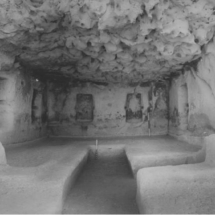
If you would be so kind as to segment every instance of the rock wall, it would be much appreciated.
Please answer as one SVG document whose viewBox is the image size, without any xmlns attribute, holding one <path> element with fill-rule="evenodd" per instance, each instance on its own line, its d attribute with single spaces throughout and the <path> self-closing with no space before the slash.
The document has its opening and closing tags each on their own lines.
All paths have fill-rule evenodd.
<svg viewBox="0 0 215 215">
<path fill-rule="evenodd" d="M 169 133 L 173 135 L 180 136 L 192 143 L 200 143 L 203 137 L 215 132 L 215 115 L 214 117 L 215 109 L 215 51 L 214 53 L 215 44 L 212 40 L 204 49 L 204 53 L 201 60 L 197 64 L 186 67 L 181 75 L 172 79 L 171 82 L 169 95 L 170 122 Z"/>
<path fill-rule="evenodd" d="M 0 139 L 3 144 L 22 142 L 42 137 L 46 134 L 47 121 L 45 116 L 47 111 L 46 104 L 46 89 L 44 81 L 40 81 L 40 80 L 30 75 L 29 71 L 20 70 L 16 70 L 4 72 L 0 72 L 0 134 Z M 37 92 L 37 95 L 34 93 Z"/>
<path fill-rule="evenodd" d="M 48 101 L 49 127 L 51 135 L 58 136 L 131 136 L 148 135 L 148 121 L 147 114 L 150 106 L 151 111 L 150 112 L 151 134 L 154 135 L 167 133 L 168 122 L 167 117 L 167 83 L 156 83 L 152 84 L 148 83 L 144 83 L 134 86 L 129 86 L 115 85 L 104 83 L 102 84 L 90 82 L 74 82 L 62 80 L 62 82 L 60 81 L 50 81 L 48 92 Z M 77 95 L 80 94 L 91 94 L 93 98 L 93 105 L 89 107 L 90 102 L 82 103 L 82 105 L 77 105 Z M 90 118 L 84 121 L 84 119 L 78 116 L 86 114 L 86 111 L 91 111 L 93 108 L 93 118 L 90 122 Z M 81 110 L 82 106 L 87 106 L 88 103 L 88 108 Z"/>
</svg>

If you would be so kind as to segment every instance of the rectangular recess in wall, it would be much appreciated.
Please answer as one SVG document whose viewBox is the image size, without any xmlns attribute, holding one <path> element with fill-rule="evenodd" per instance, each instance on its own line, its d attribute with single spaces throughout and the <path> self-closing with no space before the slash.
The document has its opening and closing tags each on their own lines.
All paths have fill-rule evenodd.
<svg viewBox="0 0 215 215">
<path fill-rule="evenodd" d="M 32 123 L 41 119 L 42 111 L 42 95 L 40 91 L 36 89 L 33 89 L 32 102 L 31 111 L 31 115 Z"/>
<path fill-rule="evenodd" d="M 9 87 L 8 83 L 8 79 L 3 77 L 0 77 L 0 103 L 3 104 L 4 102 L 4 101 L 8 100 L 8 95 L 10 90 Z"/>
<path fill-rule="evenodd" d="M 128 95 L 127 93 L 126 106 L 126 122 L 141 122 L 142 120 L 142 113 L 141 98 L 141 94 L 139 93 L 129 93 Z"/>
<path fill-rule="evenodd" d="M 93 121 L 93 112 L 94 108 L 93 95 L 91 94 L 77 94 L 76 99 L 76 121 L 81 122 L 89 122 Z"/>
</svg>

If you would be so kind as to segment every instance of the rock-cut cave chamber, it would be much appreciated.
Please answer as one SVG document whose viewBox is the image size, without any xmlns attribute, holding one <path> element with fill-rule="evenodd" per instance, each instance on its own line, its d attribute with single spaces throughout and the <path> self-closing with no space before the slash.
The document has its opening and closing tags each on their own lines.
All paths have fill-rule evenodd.
<svg viewBox="0 0 215 215">
<path fill-rule="evenodd" d="M 215 2 L 211 0 L 44 0 L 1 0 L 0 5 L 0 139 L 0 213 L 107 213 L 155 213 L 159 214 L 178 213 L 215 213 L 215 192 L 214 188 L 215 176 L 215 94 Z"/>
</svg>

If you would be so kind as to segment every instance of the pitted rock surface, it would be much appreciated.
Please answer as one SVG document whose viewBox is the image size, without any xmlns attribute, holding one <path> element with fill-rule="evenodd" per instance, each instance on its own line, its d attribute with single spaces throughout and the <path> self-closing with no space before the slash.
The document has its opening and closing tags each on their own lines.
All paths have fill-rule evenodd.
<svg viewBox="0 0 215 215">
<path fill-rule="evenodd" d="M 1 0 L 0 5 L 0 65 L 2 70 L 8 70 L 15 65 L 19 64 L 36 71 L 68 74 L 75 78 L 117 82 L 118 81 L 127 81 L 154 80 L 180 70 L 186 62 L 190 62 L 202 56 L 202 47 L 213 38 L 215 21 L 215 1 L 209 0 L 93 0 Z"/>
</svg>

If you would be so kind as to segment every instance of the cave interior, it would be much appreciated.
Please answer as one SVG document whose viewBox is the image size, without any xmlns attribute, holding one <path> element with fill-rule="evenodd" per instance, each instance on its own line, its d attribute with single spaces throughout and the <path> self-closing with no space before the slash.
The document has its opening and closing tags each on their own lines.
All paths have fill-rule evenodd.
<svg viewBox="0 0 215 215">
<path fill-rule="evenodd" d="M 62 213 L 65 200 L 69 189 L 73 187 L 92 153 L 97 157 L 109 155 L 123 151 L 128 161 L 136 188 L 135 200 L 139 213 L 206 213 L 215 213 L 215 193 L 214 189 L 215 171 L 213 167 L 215 163 L 215 47 L 215 2 L 210 0 L 48 0 L 1 0 L 0 5 L 0 139 L 0 213 Z M 99 210 L 94 213 L 109 213 Z M 111 149 L 112 154 L 107 152 Z M 33 199 L 28 197 L 34 195 Z"/>
</svg>

